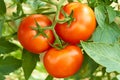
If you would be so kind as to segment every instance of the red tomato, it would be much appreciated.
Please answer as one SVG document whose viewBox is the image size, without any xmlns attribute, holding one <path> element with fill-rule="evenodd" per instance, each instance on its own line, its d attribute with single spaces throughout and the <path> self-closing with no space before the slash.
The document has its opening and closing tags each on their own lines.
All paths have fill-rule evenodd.
<svg viewBox="0 0 120 80">
<path fill-rule="evenodd" d="M 81 49 L 79 47 L 71 45 L 68 46 L 61 50 L 56 50 L 58 49 L 53 48 L 49 50 L 48 51 L 45 55 L 43 61 L 44 59 L 44 63 L 45 67 L 49 74 L 55 77 L 59 78 L 63 78 L 71 76 L 77 72 L 80 68 L 82 64 L 83 60 L 83 55 Z"/>
<path fill-rule="evenodd" d="M 68 23 L 58 24 L 57 24 L 55 28 L 55 29 L 57 33 L 61 38 L 62 39 L 66 42 L 68 42 L 72 44 L 76 44 L 80 42 L 80 40 L 86 41 L 87 40 L 90 38 L 96 27 L 96 21 L 95 16 L 93 11 L 90 7 L 85 4 L 82 4 L 78 2 L 72 2 L 74 3 L 70 3 L 64 6 L 63 9 L 69 16 L 73 10 L 73 17 L 74 19 L 69 26 Z M 62 13 L 61 12 L 59 18 L 62 19 L 64 19 L 64 17 Z"/>
<path fill-rule="evenodd" d="M 34 36 L 38 33 L 36 31 L 32 29 L 32 27 L 36 27 L 36 21 L 42 28 L 45 27 L 49 26 L 51 25 L 51 21 L 44 15 L 36 14 L 32 15 L 31 15 L 23 19 L 19 27 L 18 32 L 18 39 L 24 48 L 29 51 L 37 54 L 42 52 L 46 50 L 50 47 L 49 43 L 53 44 L 52 43 L 54 42 L 54 38 L 53 34 L 51 30 L 45 30 L 45 34 L 49 37 L 48 38 L 44 37 L 45 36 L 40 35 L 36 37 Z"/>
</svg>

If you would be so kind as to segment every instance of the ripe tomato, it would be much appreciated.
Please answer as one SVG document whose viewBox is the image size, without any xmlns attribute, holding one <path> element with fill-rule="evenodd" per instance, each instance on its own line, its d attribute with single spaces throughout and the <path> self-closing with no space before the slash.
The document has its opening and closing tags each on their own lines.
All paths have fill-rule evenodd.
<svg viewBox="0 0 120 80">
<path fill-rule="evenodd" d="M 56 50 L 58 49 L 53 48 L 49 50 L 48 51 L 45 55 L 43 60 L 44 62 L 45 67 L 49 74 L 55 77 L 59 78 L 63 78 L 71 76 L 77 72 L 81 66 L 83 61 L 83 55 L 81 49 L 79 47 L 71 45 L 68 46 L 61 50 Z"/>
<path fill-rule="evenodd" d="M 38 33 L 36 31 L 32 29 L 32 27 L 36 27 L 36 21 L 42 28 L 45 27 L 49 26 L 51 25 L 51 21 L 44 15 L 36 14 L 32 15 L 31 15 L 23 19 L 19 27 L 18 32 L 18 39 L 24 48 L 29 51 L 37 54 L 46 50 L 50 47 L 49 43 L 51 43 L 51 45 L 54 41 L 54 36 L 51 30 L 45 30 L 45 34 L 49 37 L 48 38 L 44 37 L 45 36 L 40 35 L 36 37 L 34 36 Z"/>
<path fill-rule="evenodd" d="M 64 23 L 62 24 L 58 23 L 55 28 L 55 29 L 57 33 L 61 38 L 62 39 L 67 42 L 74 44 L 76 44 L 80 42 L 80 40 L 84 40 L 84 41 L 89 39 L 93 32 L 94 32 L 96 25 L 96 21 L 95 16 L 93 11 L 90 7 L 85 4 L 82 4 L 78 2 L 72 2 L 74 3 L 70 3 L 64 6 L 63 8 L 64 12 L 68 14 L 69 16 L 73 10 L 73 17 L 74 19 L 69 26 L 68 23 Z M 59 18 L 62 19 L 64 19 L 64 16 L 61 12 Z"/>
</svg>

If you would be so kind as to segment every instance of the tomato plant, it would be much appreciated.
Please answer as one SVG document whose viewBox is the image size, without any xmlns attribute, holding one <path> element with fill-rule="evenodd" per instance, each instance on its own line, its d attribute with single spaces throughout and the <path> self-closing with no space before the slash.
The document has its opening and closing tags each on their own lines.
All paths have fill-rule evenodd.
<svg viewBox="0 0 120 80">
<path fill-rule="evenodd" d="M 50 26 L 51 24 L 51 22 L 46 16 L 38 14 L 33 14 L 35 15 L 31 15 L 23 19 L 19 27 L 18 32 L 18 38 L 23 47 L 29 51 L 35 53 L 40 53 L 48 49 L 49 47 L 50 49 L 50 45 L 48 44 L 52 44 L 54 41 L 54 36 L 52 32 L 53 31 L 47 30 L 45 30 L 45 35 L 46 33 L 47 39 L 46 37 L 42 35 L 38 35 L 39 33 L 40 32 L 42 32 L 42 29 L 41 31 L 38 29 L 40 28 L 36 26 L 36 22 L 37 23 L 39 24 L 41 28 Z M 35 30 L 32 29 L 34 28 Z M 38 28 L 35 28 L 36 27 Z"/>
<path fill-rule="evenodd" d="M 63 49 L 59 50 L 55 48 L 53 48 L 47 51 L 47 52 L 44 57 L 44 63 L 45 67 L 49 74 L 55 77 L 59 78 L 63 78 L 71 76 L 77 72 L 81 66 L 83 61 L 83 54 L 80 48 L 76 46 L 70 45 L 67 46 Z"/>
<path fill-rule="evenodd" d="M 120 4 L 119 0 L 1 0 L 0 3 L 0 80 L 57 80 L 113 80 L 120 80 L 120 8 L 119 10 Z"/>
<path fill-rule="evenodd" d="M 87 40 L 90 38 L 96 27 L 96 21 L 95 16 L 93 11 L 90 7 L 85 4 L 82 4 L 78 2 L 73 2 L 75 3 L 70 3 L 64 6 L 63 9 L 65 14 L 68 15 L 72 15 L 72 17 L 73 17 L 71 22 L 70 23 L 68 22 L 62 24 L 60 23 L 56 25 L 55 29 L 57 33 L 61 38 L 62 39 L 67 42 L 74 44 L 76 44 L 80 42 L 80 40 L 86 41 Z M 65 15 L 61 13 L 59 18 L 61 19 L 65 18 Z"/>
</svg>

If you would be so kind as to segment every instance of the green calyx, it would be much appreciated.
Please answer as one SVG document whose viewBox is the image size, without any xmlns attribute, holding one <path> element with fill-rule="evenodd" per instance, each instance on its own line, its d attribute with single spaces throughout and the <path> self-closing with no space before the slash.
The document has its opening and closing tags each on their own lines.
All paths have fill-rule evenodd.
<svg viewBox="0 0 120 80">
<path fill-rule="evenodd" d="M 35 22 L 37 27 L 30 27 L 37 32 L 35 36 L 33 37 L 39 37 L 37 36 L 41 35 L 48 38 L 49 37 L 45 34 L 45 30 L 47 29 L 41 27 L 37 22 L 36 20 Z"/>
</svg>

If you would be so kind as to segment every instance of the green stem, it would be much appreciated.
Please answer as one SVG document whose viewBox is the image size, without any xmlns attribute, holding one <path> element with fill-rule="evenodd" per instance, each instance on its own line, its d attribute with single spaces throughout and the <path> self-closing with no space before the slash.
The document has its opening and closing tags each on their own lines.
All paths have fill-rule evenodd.
<svg viewBox="0 0 120 80">
<path fill-rule="evenodd" d="M 58 23 L 60 11 L 61 11 L 62 4 L 63 4 L 65 0 L 61 0 L 59 4 L 60 5 L 56 5 L 57 10 L 55 20 L 52 25 L 51 28 L 52 26 L 52 30 L 56 39 L 56 41 L 59 45 L 60 48 L 62 48 L 62 43 L 59 38 L 54 28 L 55 28 L 56 24 Z"/>
<path fill-rule="evenodd" d="M 50 30 L 54 29 L 50 26 L 42 28 L 45 30 Z"/>
<path fill-rule="evenodd" d="M 51 27 L 52 27 L 52 30 L 55 37 L 56 41 L 60 46 L 58 47 L 62 48 L 62 44 L 54 28 L 57 23 L 57 21 L 54 21 Z"/>
<path fill-rule="evenodd" d="M 67 17 L 69 18 L 66 18 L 62 20 L 61 19 L 57 20 L 57 22 L 62 23 L 63 23 L 67 22 L 71 20 L 71 18 Z"/>
<path fill-rule="evenodd" d="M 27 15 L 21 15 L 21 16 L 13 18 L 14 19 L 9 19 L 5 21 L 8 22 L 16 20 L 26 16 Z"/>
</svg>

